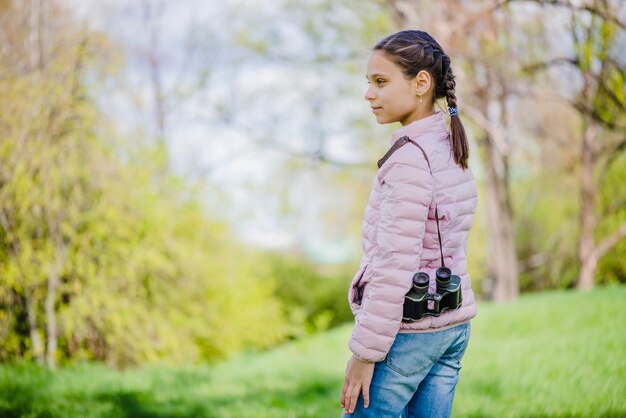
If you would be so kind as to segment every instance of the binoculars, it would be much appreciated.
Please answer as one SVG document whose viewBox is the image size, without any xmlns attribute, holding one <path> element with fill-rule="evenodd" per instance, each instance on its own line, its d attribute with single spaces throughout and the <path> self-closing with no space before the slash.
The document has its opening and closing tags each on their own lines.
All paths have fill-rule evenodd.
<svg viewBox="0 0 626 418">
<path fill-rule="evenodd" d="M 420 320 L 426 315 L 437 316 L 448 310 L 454 310 L 459 308 L 462 303 L 461 280 L 458 275 L 453 275 L 450 269 L 446 267 L 441 267 L 436 270 L 436 293 L 428 293 L 429 281 L 429 275 L 424 272 L 418 272 L 413 277 L 413 283 L 412 287 L 406 295 L 403 308 L 403 322 L 414 322 Z M 434 301 L 434 309 L 429 309 L 428 304 L 429 301 Z"/>
</svg>

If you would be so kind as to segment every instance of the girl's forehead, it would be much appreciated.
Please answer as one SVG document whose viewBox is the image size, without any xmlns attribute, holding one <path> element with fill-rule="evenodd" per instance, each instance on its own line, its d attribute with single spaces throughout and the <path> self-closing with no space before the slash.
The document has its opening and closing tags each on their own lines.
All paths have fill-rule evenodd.
<svg viewBox="0 0 626 418">
<path fill-rule="evenodd" d="M 397 65 L 386 56 L 387 55 L 378 51 L 373 51 L 368 61 L 367 66 L 367 72 L 366 77 L 380 76 L 384 75 L 389 76 L 396 75 L 401 72 Z"/>
</svg>

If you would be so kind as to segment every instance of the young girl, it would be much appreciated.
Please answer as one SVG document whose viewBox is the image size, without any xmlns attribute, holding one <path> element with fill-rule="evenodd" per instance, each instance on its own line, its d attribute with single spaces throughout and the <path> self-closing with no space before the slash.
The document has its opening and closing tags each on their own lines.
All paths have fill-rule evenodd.
<svg viewBox="0 0 626 418">
<path fill-rule="evenodd" d="M 370 85 L 365 95 L 379 124 L 399 122 L 403 125 L 392 133 L 390 145 L 399 145 L 379 167 L 365 213 L 362 229 L 363 258 L 351 284 L 348 299 L 355 318 L 355 325 L 348 346 L 353 354 L 347 365 L 341 401 L 345 416 L 364 417 L 449 417 L 463 356 L 470 336 L 470 319 L 476 315 L 475 301 L 467 269 L 467 235 L 473 223 L 477 199 L 475 183 L 468 167 L 468 141 L 456 107 L 455 83 L 449 57 L 432 37 L 423 31 L 407 30 L 388 36 L 375 46 L 368 63 L 366 76 Z M 439 316 L 428 315 L 411 323 L 403 319 L 405 295 L 412 287 L 414 274 L 419 271 L 429 273 L 428 294 L 436 291 L 435 272 L 444 262 L 454 275 L 460 276 L 462 300 L 460 308 L 443 312 Z M 436 99 L 447 99 L 451 128 L 449 133 L 443 112 L 435 110 Z M 428 302 L 432 311 L 434 302 Z"/>
</svg>

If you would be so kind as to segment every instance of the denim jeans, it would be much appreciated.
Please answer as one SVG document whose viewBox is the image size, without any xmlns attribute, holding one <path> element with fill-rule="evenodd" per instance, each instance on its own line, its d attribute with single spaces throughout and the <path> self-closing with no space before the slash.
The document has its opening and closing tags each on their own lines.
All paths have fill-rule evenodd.
<svg viewBox="0 0 626 418">
<path fill-rule="evenodd" d="M 445 418 L 450 417 L 456 384 L 459 380 L 459 371 L 461 367 L 461 360 L 467 347 L 470 335 L 470 322 L 441 331 L 426 333 L 399 333 L 384 361 L 376 363 L 370 389 L 370 403 L 368 408 L 364 408 L 362 392 L 360 395 L 353 414 L 343 413 L 342 418 L 362 418 L 366 417 L 379 418 Z"/>
</svg>

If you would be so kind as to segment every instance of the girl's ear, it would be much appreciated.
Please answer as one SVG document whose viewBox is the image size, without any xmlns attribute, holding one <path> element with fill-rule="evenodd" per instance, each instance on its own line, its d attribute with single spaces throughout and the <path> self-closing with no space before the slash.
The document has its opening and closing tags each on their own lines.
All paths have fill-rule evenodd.
<svg viewBox="0 0 626 418">
<path fill-rule="evenodd" d="M 432 79 L 428 71 L 422 70 L 418 72 L 418 73 L 414 79 L 415 93 L 416 95 L 423 96 L 430 90 L 432 83 Z"/>
</svg>

